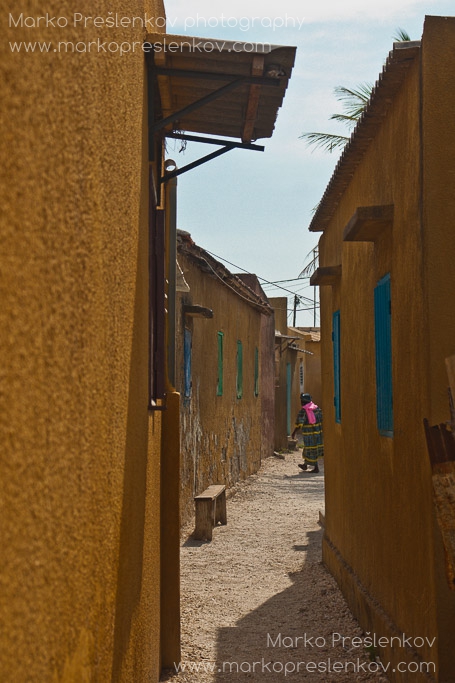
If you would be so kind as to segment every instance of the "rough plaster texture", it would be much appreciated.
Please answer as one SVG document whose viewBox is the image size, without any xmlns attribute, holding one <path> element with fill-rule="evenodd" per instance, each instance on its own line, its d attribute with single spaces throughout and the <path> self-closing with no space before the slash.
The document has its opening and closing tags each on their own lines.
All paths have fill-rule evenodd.
<svg viewBox="0 0 455 683">
<path fill-rule="evenodd" d="M 451 125 L 455 104 L 455 55 L 453 49 L 455 38 L 455 17 L 426 17 L 422 53 L 422 149 L 423 209 L 422 213 L 426 319 L 428 334 L 427 370 L 428 376 L 428 405 L 425 410 L 431 425 L 448 420 L 447 393 L 448 382 L 444 360 L 455 352 L 455 321 L 452 304 L 455 287 L 455 250 L 453 236 L 455 213 L 454 181 L 455 133 Z M 440 533 L 435 523 L 434 527 L 436 564 L 435 572 L 438 600 L 439 663 L 441 680 L 455 679 L 455 660 L 452 635 L 455 627 L 455 594 L 448 590 L 444 567 L 445 563 Z"/>
<path fill-rule="evenodd" d="M 260 363 L 261 367 L 260 387 L 261 395 L 261 461 L 273 454 L 274 447 L 275 404 L 275 383 L 274 338 L 275 332 L 274 315 L 270 316 L 263 315 L 261 322 L 261 359 Z"/>
<path fill-rule="evenodd" d="M 311 394 L 314 402 L 324 410 L 325 408 L 322 401 L 321 370 L 321 345 L 320 341 L 313 341 L 305 340 L 305 349 L 314 355 L 305 354 L 304 364 L 305 372 L 304 376 L 305 390 Z M 327 408 L 331 408 L 331 403 Z"/>
<path fill-rule="evenodd" d="M 341 309 L 341 377 L 342 423 L 335 424 L 333 412 L 325 411 L 326 495 L 326 531 L 323 557 L 337 578 L 363 628 L 383 633 L 403 633 L 437 639 L 435 646 L 419 648 L 418 655 L 439 665 L 439 680 L 447 680 L 454 675 L 455 663 L 448 637 L 455 623 L 454 597 L 439 578 L 443 564 L 439 534 L 434 525 L 430 467 L 422 425 L 424 417 L 440 421 L 448 418 L 447 400 L 441 400 L 448 382 L 442 373 L 445 356 L 453 353 L 454 325 L 446 305 L 454 289 L 453 269 L 454 251 L 450 236 L 455 214 L 448 175 L 455 148 L 453 130 L 447 126 L 453 101 L 453 53 L 448 54 L 455 35 L 455 20 L 435 19 L 426 20 L 422 46 L 422 71 L 417 57 L 338 205 L 320 241 L 320 259 L 323 266 L 343 264 L 340 284 L 321 287 L 323 403 L 330 406 L 333 398 L 332 312 Z M 391 272 L 394 438 L 380 437 L 376 425 L 373 288 L 385 273 Z M 394 223 L 375 243 L 342 243 L 342 231 L 358 206 L 395 204 Z M 413 653 L 394 649 L 387 653 L 393 662 L 412 657 Z M 408 680 L 426 680 L 413 674 Z M 422 75 L 424 88 L 419 90 Z"/>
<path fill-rule="evenodd" d="M 275 338 L 275 316 L 273 315 L 263 315 L 261 319 L 261 336 L 260 351 L 261 355 L 260 366 L 261 408 L 261 461 L 273 454 L 274 446 L 275 404 L 275 362 L 274 358 Z M 257 275 L 242 273 L 237 275 L 258 295 L 264 299 L 268 299 L 260 285 Z"/>
<path fill-rule="evenodd" d="M 159 472 L 160 418 L 147 416 L 147 296 L 147 174 L 145 134 L 144 57 L 140 51 L 124 58 L 114 54 L 51 54 L 4 54 L 0 66 L 2 147 L 1 232 L 2 275 L 1 282 L 0 342 L 3 365 L 0 394 L 2 555 L 0 613 L 1 628 L 0 679 L 9 683 L 158 680 L 159 662 Z M 3 41 L 38 41 L 143 41 L 144 29 L 74 28 L 72 3 L 49 0 L 44 9 L 52 16 L 69 18 L 68 28 L 8 28 Z M 144 2 L 101 2 L 96 3 L 96 14 L 105 18 L 111 10 L 123 16 L 142 16 L 162 3 Z M 37 17 L 37 3 L 25 2 L 3 10 Z M 77 8 L 83 15 L 94 15 L 93 3 L 82 1 Z"/>
<path fill-rule="evenodd" d="M 190 289 L 189 293 L 181 296 L 177 308 L 178 324 L 177 328 L 178 388 L 181 393 L 181 494 L 182 520 L 188 520 L 194 513 L 194 495 L 198 495 L 210 484 L 223 483 L 229 486 L 255 472 L 260 465 L 262 387 L 258 396 L 254 396 L 254 351 L 256 346 L 260 351 L 262 314 L 213 276 L 203 272 L 183 254 L 179 254 L 179 263 Z M 185 326 L 192 331 L 192 398 L 183 398 L 183 331 Z M 219 331 L 224 333 L 223 396 L 217 396 L 218 348 L 216 335 Z M 183 303 L 203 306 L 213 310 L 213 319 L 184 317 L 182 310 Z M 237 339 L 243 343 L 243 395 L 240 400 L 236 397 L 237 351 Z"/>
</svg>

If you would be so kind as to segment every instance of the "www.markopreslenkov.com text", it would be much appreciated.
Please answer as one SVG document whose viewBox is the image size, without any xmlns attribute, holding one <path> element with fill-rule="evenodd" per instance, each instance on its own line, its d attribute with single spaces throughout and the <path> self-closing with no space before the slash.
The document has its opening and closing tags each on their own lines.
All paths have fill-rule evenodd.
<svg viewBox="0 0 455 683">
<path fill-rule="evenodd" d="M 271 661 L 264 658 L 260 660 L 249 662 L 224 662 L 220 663 L 207 661 L 199 662 L 191 662 L 183 661 L 174 665 L 175 672 L 204 673 L 218 673 L 237 674 L 241 673 L 280 674 L 285 676 L 296 673 L 321 673 L 342 674 L 351 673 L 355 674 L 364 673 L 385 673 L 391 672 L 410 673 L 436 673 L 436 667 L 434 662 L 400 662 L 392 667 L 391 663 L 384 663 L 380 661 L 374 661 L 366 662 L 359 659 L 352 661 L 345 662 L 329 659 L 317 662 L 313 661 Z"/>
<path fill-rule="evenodd" d="M 54 53 L 73 54 L 96 53 L 117 54 L 121 56 L 139 52 L 147 53 L 151 52 L 158 53 L 162 52 L 175 53 L 183 50 L 195 53 L 207 53 L 228 51 L 229 52 L 246 52 L 266 54 L 271 50 L 271 44 L 261 43 L 231 42 L 211 40 L 202 40 L 195 38 L 189 38 L 182 42 L 168 41 L 164 38 L 162 42 L 148 42 L 136 41 L 128 42 L 104 41 L 98 38 L 97 40 L 87 41 L 60 41 L 55 43 L 51 42 L 29 41 L 9 42 L 10 52 L 21 53 Z"/>
</svg>

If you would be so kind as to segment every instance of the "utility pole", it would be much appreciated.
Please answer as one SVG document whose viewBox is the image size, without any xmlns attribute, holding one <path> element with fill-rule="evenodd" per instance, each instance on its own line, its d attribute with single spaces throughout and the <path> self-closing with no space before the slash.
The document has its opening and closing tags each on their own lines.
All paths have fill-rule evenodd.
<svg viewBox="0 0 455 683">
<path fill-rule="evenodd" d="M 314 293 L 314 304 L 313 327 L 316 327 L 316 314 L 317 294 L 317 288 L 315 285 L 313 289 Z M 316 264 L 318 257 L 318 247 L 316 247 L 313 251 L 313 260 L 315 264 Z"/>
<path fill-rule="evenodd" d="M 317 294 L 316 292 L 317 288 L 318 287 L 314 286 L 314 310 L 313 323 L 313 327 L 316 327 L 316 310 L 317 298 Z"/>
<path fill-rule="evenodd" d="M 297 326 L 296 325 L 296 317 L 297 305 L 299 301 L 299 299 L 297 295 L 295 295 L 294 297 L 294 301 L 293 320 L 293 327 Z"/>
</svg>

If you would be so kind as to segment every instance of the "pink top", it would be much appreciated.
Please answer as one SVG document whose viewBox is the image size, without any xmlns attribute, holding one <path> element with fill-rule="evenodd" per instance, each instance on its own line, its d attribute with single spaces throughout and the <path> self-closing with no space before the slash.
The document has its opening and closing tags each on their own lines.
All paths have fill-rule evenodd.
<svg viewBox="0 0 455 683">
<path fill-rule="evenodd" d="M 316 418 L 313 411 L 319 407 L 311 401 L 301 407 L 306 411 L 308 419 L 308 423 L 311 424 L 315 424 L 316 422 Z"/>
</svg>

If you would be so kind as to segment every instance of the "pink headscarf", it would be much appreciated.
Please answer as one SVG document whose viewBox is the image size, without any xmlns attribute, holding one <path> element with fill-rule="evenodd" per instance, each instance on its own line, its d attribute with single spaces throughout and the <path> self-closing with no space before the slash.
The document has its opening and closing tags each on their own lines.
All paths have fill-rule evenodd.
<svg viewBox="0 0 455 683">
<path fill-rule="evenodd" d="M 306 411 L 309 425 L 310 424 L 315 424 L 316 422 L 316 418 L 313 411 L 319 407 L 311 401 L 311 402 L 302 405 L 302 408 Z"/>
</svg>

